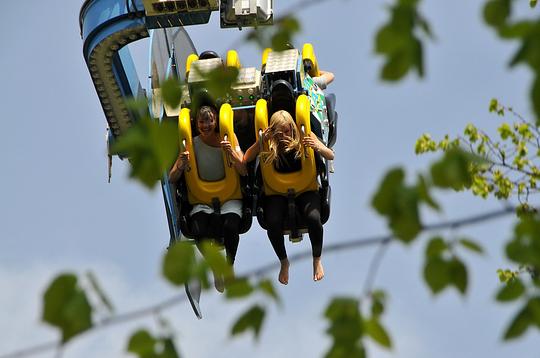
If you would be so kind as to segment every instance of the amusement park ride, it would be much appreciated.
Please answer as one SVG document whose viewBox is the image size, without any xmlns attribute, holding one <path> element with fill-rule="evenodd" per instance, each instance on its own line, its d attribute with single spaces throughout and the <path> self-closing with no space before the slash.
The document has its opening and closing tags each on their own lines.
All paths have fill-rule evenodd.
<svg viewBox="0 0 540 358">
<path fill-rule="evenodd" d="M 84 56 L 108 124 L 108 145 L 124 134 L 138 118 L 125 103 L 126 98 L 143 98 L 147 101 L 149 114 L 158 121 L 178 121 L 181 149 L 194 153 L 192 146 L 192 111 L 198 95 L 205 92 L 205 73 L 219 66 L 236 67 L 240 73 L 225 98 L 212 98 L 213 104 L 219 111 L 220 136 L 234 138 L 236 129 L 241 147 L 249 147 L 264 131 L 273 112 L 283 109 L 295 114 L 297 125 L 305 136 L 312 131 L 330 147 L 335 144 L 337 131 L 337 114 L 334 110 L 335 97 L 316 90 L 311 78 L 318 76 L 319 70 L 312 46 L 305 43 L 301 53 L 293 48 L 283 51 L 272 51 L 268 49 L 263 52 L 261 69 L 241 66 L 236 51 L 230 50 L 224 60 L 211 50 L 198 54 L 186 30 L 185 26 L 208 23 L 212 12 L 219 12 L 221 28 L 241 27 L 254 27 L 273 24 L 273 0 L 85 0 L 80 12 L 80 24 Z M 294 196 L 306 190 L 319 190 L 322 202 L 321 213 L 323 224 L 328 219 L 330 210 L 329 164 L 309 149 L 302 159 L 302 171 L 283 174 L 270 164 L 261 163 L 251 170 L 247 178 L 241 178 L 230 167 L 222 180 L 210 182 L 198 178 L 195 154 L 190 157 L 191 170 L 187 171 L 178 184 L 170 184 L 166 173 L 161 182 L 170 234 L 170 245 L 178 240 L 192 239 L 195 234 L 190 232 L 189 211 L 193 204 L 199 202 L 207 203 L 219 211 L 219 203 L 232 198 L 243 200 L 243 214 L 240 233 L 244 233 L 250 228 L 253 216 L 257 216 L 260 226 L 266 227 L 261 203 L 266 195 L 279 194 L 287 196 L 289 201 L 289 224 L 285 231 L 293 242 L 300 241 L 306 225 L 295 217 Z M 127 44 L 150 36 L 149 87 L 145 91 L 140 83 Z M 161 100 L 161 86 L 170 77 L 177 77 L 185 83 L 180 108 L 170 108 Z M 186 285 L 186 292 L 197 317 L 202 317 L 199 305 L 200 289 L 198 282 Z M 241 136 L 237 124 L 237 117 L 241 117 L 249 134 Z M 196 66 L 197 71 L 189 71 Z"/>
</svg>

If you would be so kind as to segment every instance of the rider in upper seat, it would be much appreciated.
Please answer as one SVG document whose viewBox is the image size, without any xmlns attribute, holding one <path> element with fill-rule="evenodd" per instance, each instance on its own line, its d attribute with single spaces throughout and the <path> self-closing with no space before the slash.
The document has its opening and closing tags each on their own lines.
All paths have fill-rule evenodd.
<svg viewBox="0 0 540 358">
<path fill-rule="evenodd" d="M 263 162 L 274 164 L 279 172 L 292 172 L 301 169 L 300 159 L 304 152 L 304 147 L 311 147 L 324 158 L 330 160 L 334 158 L 334 153 L 321 142 L 313 132 L 302 138 L 298 129 L 291 115 L 286 110 L 279 110 L 271 116 L 269 125 L 261 138 L 248 149 L 244 156 L 244 162 L 246 163 L 255 159 L 259 153 Z M 318 191 L 308 191 L 300 194 L 295 200 L 296 205 L 307 225 L 312 248 L 313 262 L 313 281 L 320 281 L 324 276 L 324 271 L 321 262 L 321 258 L 323 239 L 323 227 L 321 221 L 321 200 Z M 280 260 L 281 266 L 278 279 L 282 284 L 287 284 L 289 277 L 289 264 L 285 247 L 283 231 L 287 209 L 287 198 L 282 195 L 271 195 L 266 197 L 264 210 L 266 214 L 268 228 L 267 233 L 276 254 Z M 262 139 L 269 141 L 269 152 L 260 152 Z"/>
<path fill-rule="evenodd" d="M 196 127 L 199 133 L 193 141 L 198 171 L 200 179 L 207 181 L 216 181 L 225 178 L 225 172 L 222 151 L 228 153 L 237 172 L 241 175 L 246 175 L 246 168 L 243 162 L 243 153 L 239 147 L 233 148 L 230 141 L 220 139 L 218 114 L 215 108 L 210 106 L 202 106 L 199 110 L 196 117 Z M 224 244 L 228 261 L 232 266 L 234 262 L 239 242 L 239 230 L 242 214 L 242 200 L 229 200 L 221 204 L 220 211 L 220 221 L 217 225 L 223 228 Z M 218 236 L 211 230 L 216 228 L 216 223 L 211 222 L 214 210 L 211 206 L 203 204 L 195 204 L 190 213 L 192 229 L 200 238 L 214 237 Z M 170 182 L 176 182 L 187 167 L 190 154 L 187 150 L 180 153 L 169 174 Z"/>
<path fill-rule="evenodd" d="M 329 84 L 332 83 L 335 78 L 334 74 L 331 72 L 327 71 L 319 70 L 319 76 L 314 77 L 312 78 L 314 82 L 319 88 L 323 90 L 326 89 Z"/>
</svg>

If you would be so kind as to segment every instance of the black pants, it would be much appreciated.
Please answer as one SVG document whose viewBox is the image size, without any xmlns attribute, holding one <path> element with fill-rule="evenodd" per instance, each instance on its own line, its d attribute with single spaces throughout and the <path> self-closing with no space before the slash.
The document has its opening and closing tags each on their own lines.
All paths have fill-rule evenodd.
<svg viewBox="0 0 540 358">
<path fill-rule="evenodd" d="M 321 206 L 319 193 L 316 191 L 311 191 L 300 194 L 295 200 L 297 209 L 297 215 L 300 215 L 307 226 L 312 248 L 312 253 L 313 257 L 320 257 L 322 252 L 323 236 L 323 227 L 321 221 Z M 265 214 L 265 220 L 268 228 L 267 233 L 276 254 L 280 260 L 287 258 L 283 233 L 284 227 L 287 222 L 288 207 L 286 197 L 278 195 L 266 197 L 264 206 Z"/>
<path fill-rule="evenodd" d="M 237 214 L 231 213 L 224 214 L 217 216 L 203 212 L 199 212 L 191 215 L 191 224 L 193 232 L 198 236 L 204 239 L 211 238 L 216 238 L 223 237 L 227 258 L 230 264 L 234 263 L 239 241 L 239 230 L 241 219 Z M 199 240 L 196 244 L 200 244 Z"/>
</svg>

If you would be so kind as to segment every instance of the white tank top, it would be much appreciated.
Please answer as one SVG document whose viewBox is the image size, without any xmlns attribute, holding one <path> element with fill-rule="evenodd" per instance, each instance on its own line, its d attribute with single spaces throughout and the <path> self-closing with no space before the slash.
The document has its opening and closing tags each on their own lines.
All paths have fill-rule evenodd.
<svg viewBox="0 0 540 358">
<path fill-rule="evenodd" d="M 225 173 L 223 159 L 223 153 L 221 147 L 216 147 L 210 146 L 203 142 L 199 136 L 195 137 L 193 142 L 196 159 L 197 167 L 200 179 L 207 181 L 216 181 L 224 179 Z"/>
</svg>

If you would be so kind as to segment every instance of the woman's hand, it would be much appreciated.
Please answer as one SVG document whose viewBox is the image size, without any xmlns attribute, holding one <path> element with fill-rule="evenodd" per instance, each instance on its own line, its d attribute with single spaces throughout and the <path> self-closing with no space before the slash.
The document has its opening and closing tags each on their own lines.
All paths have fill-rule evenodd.
<svg viewBox="0 0 540 358">
<path fill-rule="evenodd" d="M 178 159 L 177 159 L 175 164 L 178 169 L 181 170 L 185 169 L 189 163 L 190 155 L 189 151 L 185 151 L 181 153 L 180 152 Z"/>
<path fill-rule="evenodd" d="M 328 160 L 334 160 L 334 153 L 332 149 L 328 148 L 325 144 L 321 142 L 312 131 L 309 135 L 302 138 L 302 142 L 305 147 L 313 148 L 315 152 L 319 153 L 322 157 Z"/>
<path fill-rule="evenodd" d="M 178 157 L 172 167 L 169 173 L 169 181 L 172 183 L 176 182 L 180 177 L 185 169 L 189 167 L 189 161 L 190 155 L 188 151 L 183 151 L 185 152 L 180 153 Z"/>
<path fill-rule="evenodd" d="M 310 136 L 304 136 L 302 140 L 302 144 L 306 147 L 313 148 L 314 151 L 319 152 L 320 148 L 320 142 Z"/>
<path fill-rule="evenodd" d="M 220 142 L 222 149 L 227 153 L 233 155 L 234 153 L 234 151 L 231 142 L 227 140 L 224 140 Z"/>
</svg>

